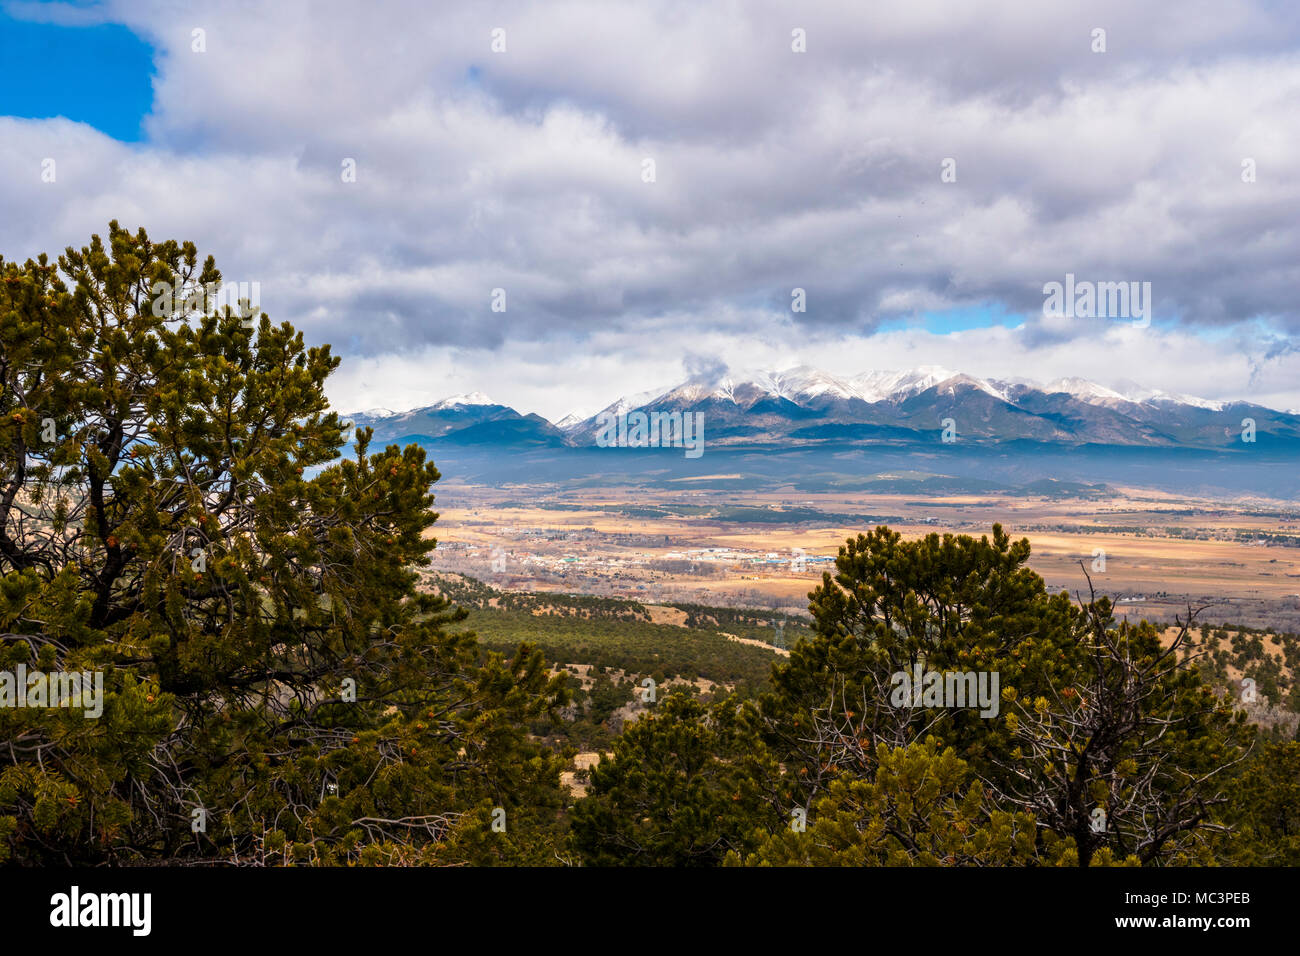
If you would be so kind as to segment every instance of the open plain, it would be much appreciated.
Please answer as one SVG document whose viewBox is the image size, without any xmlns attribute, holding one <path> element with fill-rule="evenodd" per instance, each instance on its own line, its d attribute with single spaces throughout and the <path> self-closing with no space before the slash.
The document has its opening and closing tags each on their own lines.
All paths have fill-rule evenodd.
<svg viewBox="0 0 1300 956">
<path fill-rule="evenodd" d="M 498 488 L 439 486 L 436 569 L 471 574 L 504 589 L 552 591 L 800 611 L 846 539 L 884 523 L 909 538 L 932 533 L 988 534 L 998 522 L 1015 538 L 1028 537 L 1033 550 L 1029 564 L 1052 588 L 1087 594 L 1090 579 L 1097 592 L 1111 596 L 1125 616 L 1170 621 L 1191 606 L 1206 606 L 1200 619 L 1300 630 L 1300 508 L 1290 502 L 1250 498 L 1226 503 L 1125 487 L 1091 496 L 949 495 L 721 491 L 697 487 L 667 490 L 616 487 L 579 490 L 537 486 Z"/>
</svg>

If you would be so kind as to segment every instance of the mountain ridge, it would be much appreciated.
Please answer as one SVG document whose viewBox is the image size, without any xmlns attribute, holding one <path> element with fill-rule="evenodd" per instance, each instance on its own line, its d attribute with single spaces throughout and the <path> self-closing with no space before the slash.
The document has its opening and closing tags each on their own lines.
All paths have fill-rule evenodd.
<svg viewBox="0 0 1300 956">
<path fill-rule="evenodd" d="M 620 397 L 592 416 L 568 415 L 556 422 L 497 403 L 478 392 L 453 396 L 430 405 L 399 412 L 376 408 L 350 415 L 357 427 L 374 427 L 377 441 L 401 436 L 451 442 L 462 429 L 475 429 L 474 443 L 498 441 L 549 446 L 593 447 L 607 418 L 639 412 L 702 412 L 709 441 L 714 444 L 799 445 L 832 441 L 882 443 L 933 440 L 950 419 L 957 437 L 993 443 L 1024 441 L 1065 445 L 1084 444 L 1223 448 L 1239 442 L 1250 418 L 1257 433 L 1300 444 L 1300 415 L 1242 401 L 1217 401 L 1143 388 L 1127 381 L 1116 389 L 1073 376 L 1042 384 L 1033 381 L 984 378 L 934 365 L 902 370 L 869 370 L 853 377 L 837 376 L 803 364 L 779 370 L 763 369 L 696 376 L 670 388 Z"/>
</svg>

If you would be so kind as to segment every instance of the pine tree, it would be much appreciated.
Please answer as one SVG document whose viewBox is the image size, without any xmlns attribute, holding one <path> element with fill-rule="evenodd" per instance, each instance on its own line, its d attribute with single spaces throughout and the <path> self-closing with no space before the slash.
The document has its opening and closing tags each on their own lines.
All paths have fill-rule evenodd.
<svg viewBox="0 0 1300 956">
<path fill-rule="evenodd" d="M 1222 863 L 1243 866 L 1300 866 L 1300 742 L 1273 740 L 1260 742 L 1233 780 L 1225 785 L 1231 801 L 1226 815 L 1235 831 L 1221 835 L 1216 848 L 1216 859 Z"/>
<path fill-rule="evenodd" d="M 97 671 L 104 675 L 103 714 L 95 720 L 58 708 L 0 710 L 0 852 L 20 862 L 117 861 L 177 856 L 314 862 L 438 860 L 491 806 L 519 812 L 510 845 L 541 859 L 560 804 L 559 759 L 527 738 L 522 726 L 566 702 L 562 680 L 549 675 L 538 652 L 523 646 L 511 660 L 481 653 L 472 635 L 454 630 L 466 613 L 416 588 L 416 569 L 428 562 L 437 470 L 417 445 L 371 452 L 369 430 L 356 434 L 353 455 L 337 460 L 345 425 L 327 403 L 323 383 L 339 363 L 327 346 L 309 347 L 290 325 L 216 306 L 205 293 L 222 279 L 211 256 L 200 265 L 194 245 L 130 234 L 113 222 L 107 237 L 59 258 L 0 264 L 0 666 Z"/>
<path fill-rule="evenodd" d="M 743 859 L 746 866 L 994 866 L 1051 864 L 1060 860 L 1071 844 L 1064 840 L 1041 841 L 1032 814 L 996 808 L 989 799 L 985 789 L 951 747 L 941 749 L 933 736 L 923 741 L 894 749 L 880 744 L 874 771 L 869 778 L 837 776 L 816 802 L 803 827 L 789 826 L 761 839 L 756 850 Z M 726 861 L 732 866 L 742 862 L 741 854 L 731 853 Z"/>
<path fill-rule="evenodd" d="M 788 659 L 773 667 L 773 691 L 761 697 L 769 744 L 795 775 L 807 801 L 813 800 L 834 775 L 844 772 L 872 773 L 878 745 L 903 746 L 931 735 L 950 745 L 980 773 L 993 770 L 987 755 L 1005 747 L 1009 738 L 1003 722 L 985 719 L 974 709 L 898 708 L 891 703 L 893 675 L 920 667 L 927 671 L 972 671 L 999 674 L 999 692 L 1008 685 L 1023 691 L 1066 679 L 1080 656 L 1070 629 L 1076 613 L 1067 595 L 1048 595 L 1042 579 L 1025 565 L 1030 552 L 1028 540 L 1014 541 L 996 524 L 991 537 L 931 534 L 911 542 L 885 526 L 846 542 L 836 560 L 836 575 L 826 574 L 810 597 L 814 636 L 795 645 Z"/>
<path fill-rule="evenodd" d="M 660 701 L 648 714 L 626 726 L 614 744 L 613 753 L 592 769 L 589 794 L 574 805 L 572 841 L 581 860 L 591 865 L 691 866 L 718 865 L 730 849 L 748 849 L 754 828 L 771 828 L 779 823 L 779 770 L 759 740 L 753 707 L 730 698 L 709 706 L 677 692 Z"/>
<path fill-rule="evenodd" d="M 1195 658 L 1179 660 L 1175 647 L 1162 649 L 1154 626 L 1116 624 L 1104 597 L 1076 603 L 1066 594 L 1049 595 L 1040 577 L 1027 567 L 1029 541 L 1015 542 L 996 524 L 991 538 L 932 534 L 909 543 L 885 526 L 845 542 L 831 575 L 810 595 L 814 635 L 773 668 L 773 691 L 762 697 L 765 739 L 810 804 L 839 782 L 875 779 L 881 756 L 932 737 L 968 765 L 1000 811 L 1030 813 L 1043 839 L 1070 848 L 1058 858 L 1085 865 L 1131 858 L 1147 864 L 1204 859 L 1208 835 L 1222 828 L 1225 769 L 1239 759 L 1250 736 L 1239 716 L 1201 681 Z M 1000 697 L 997 713 L 986 717 L 973 707 L 897 706 L 890 675 L 926 671 L 997 674 Z"/>
</svg>

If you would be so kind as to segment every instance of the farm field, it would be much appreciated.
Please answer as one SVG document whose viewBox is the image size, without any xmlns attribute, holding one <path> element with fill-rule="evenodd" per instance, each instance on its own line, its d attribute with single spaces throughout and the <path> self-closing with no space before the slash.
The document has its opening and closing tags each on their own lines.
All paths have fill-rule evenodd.
<svg viewBox="0 0 1300 956">
<path fill-rule="evenodd" d="M 1086 592 L 1089 583 L 1118 602 L 1124 615 L 1169 620 L 1190 605 L 1211 605 L 1209 619 L 1294 629 L 1300 626 L 1300 510 L 1293 503 L 1253 499 L 1232 502 L 1171 496 L 1139 489 L 1119 489 L 1105 497 L 1069 498 L 966 495 L 921 498 L 913 494 L 849 494 L 721 493 L 611 488 L 556 494 L 545 488 L 491 489 L 454 486 L 439 488 L 436 568 L 475 575 L 500 587 L 770 608 L 798 613 L 846 538 L 883 523 L 911 538 L 933 533 L 986 534 L 997 521 L 1016 538 L 1029 537 L 1033 551 L 1029 563 L 1052 588 Z"/>
</svg>

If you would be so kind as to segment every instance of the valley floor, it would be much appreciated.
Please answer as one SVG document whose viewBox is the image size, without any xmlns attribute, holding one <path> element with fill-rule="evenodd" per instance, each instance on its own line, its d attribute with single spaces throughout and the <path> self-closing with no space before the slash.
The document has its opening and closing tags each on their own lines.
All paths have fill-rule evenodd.
<svg viewBox="0 0 1300 956">
<path fill-rule="evenodd" d="M 1112 596 L 1124 616 L 1170 621 L 1191 606 L 1210 605 L 1200 619 L 1300 631 L 1300 508 L 1293 503 L 1255 499 L 1219 501 L 1130 488 L 1079 498 L 991 494 L 941 495 L 727 491 L 694 489 L 508 487 L 438 486 L 436 570 L 465 573 L 507 590 L 568 592 L 660 602 L 679 601 L 800 613 L 845 539 L 882 523 L 911 537 L 937 532 L 986 534 L 997 521 L 1015 537 L 1028 537 L 1034 550 L 1029 563 L 1053 588 L 1087 593 L 1089 575 L 1098 592 Z"/>
</svg>

